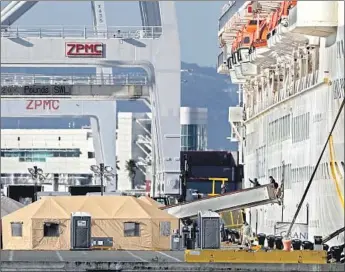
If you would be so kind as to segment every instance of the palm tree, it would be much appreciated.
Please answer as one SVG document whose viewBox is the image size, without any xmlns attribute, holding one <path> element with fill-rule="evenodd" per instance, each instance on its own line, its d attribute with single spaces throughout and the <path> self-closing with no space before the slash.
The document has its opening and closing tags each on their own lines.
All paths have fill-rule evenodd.
<svg viewBox="0 0 345 272">
<path fill-rule="evenodd" d="M 136 172 L 138 168 L 135 160 L 131 159 L 127 161 L 126 162 L 126 171 L 128 171 L 128 175 L 131 181 L 131 188 L 134 189 L 134 183 L 135 177 L 137 172 Z"/>
</svg>

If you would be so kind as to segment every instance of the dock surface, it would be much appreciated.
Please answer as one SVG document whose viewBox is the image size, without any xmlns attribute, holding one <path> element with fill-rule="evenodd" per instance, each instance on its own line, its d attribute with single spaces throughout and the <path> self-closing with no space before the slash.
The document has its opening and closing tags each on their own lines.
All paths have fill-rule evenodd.
<svg viewBox="0 0 345 272">
<path fill-rule="evenodd" d="M 1 250 L 1 272 L 8 272 L 21 271 L 29 272 L 33 271 L 38 272 L 48 272 L 62 271 L 67 272 L 78 271 L 89 272 L 93 271 L 97 272 L 106 271 L 190 271 L 290 271 L 343 271 L 343 264 L 331 265 L 279 264 L 247 264 L 215 263 L 188 263 L 184 262 L 184 251 L 27 251 Z"/>
</svg>

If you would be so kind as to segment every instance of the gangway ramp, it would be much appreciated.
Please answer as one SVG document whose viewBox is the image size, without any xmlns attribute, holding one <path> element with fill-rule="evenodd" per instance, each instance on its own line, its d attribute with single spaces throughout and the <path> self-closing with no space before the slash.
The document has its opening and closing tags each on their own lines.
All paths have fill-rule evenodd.
<svg viewBox="0 0 345 272">
<path fill-rule="evenodd" d="M 168 213 L 181 219 L 193 217 L 196 217 L 199 211 L 211 210 L 216 212 L 227 211 L 249 208 L 266 204 L 278 202 L 273 184 L 269 184 L 267 185 L 261 186 L 242 190 L 217 196 L 205 198 L 198 200 L 190 202 L 186 202 L 178 205 L 168 206 L 162 207 L 162 209 L 168 212 Z"/>
</svg>

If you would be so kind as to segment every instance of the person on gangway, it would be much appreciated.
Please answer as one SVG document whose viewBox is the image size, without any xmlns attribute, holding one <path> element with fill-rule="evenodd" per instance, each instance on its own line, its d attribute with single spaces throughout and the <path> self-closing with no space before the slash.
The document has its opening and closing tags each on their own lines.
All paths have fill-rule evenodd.
<svg viewBox="0 0 345 272">
<path fill-rule="evenodd" d="M 272 176 L 270 176 L 269 179 L 271 184 L 274 184 L 274 187 L 277 192 L 279 185 L 278 184 Z"/>
<path fill-rule="evenodd" d="M 253 187 L 258 187 L 262 185 L 258 182 L 257 178 L 254 178 L 254 181 L 250 179 L 248 180 L 255 186 Z"/>
</svg>

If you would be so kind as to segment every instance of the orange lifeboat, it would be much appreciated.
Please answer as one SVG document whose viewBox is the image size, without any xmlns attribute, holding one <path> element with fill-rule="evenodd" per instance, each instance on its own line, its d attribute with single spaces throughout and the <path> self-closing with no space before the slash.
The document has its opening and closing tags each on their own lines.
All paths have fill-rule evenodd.
<svg viewBox="0 0 345 272">
<path fill-rule="evenodd" d="M 243 30 L 243 35 L 241 41 L 240 46 L 238 50 L 238 56 L 239 62 L 248 62 L 250 61 L 249 57 L 255 37 L 258 27 L 258 21 L 256 20 L 249 20 L 247 24 L 244 31 Z M 260 25 L 261 21 L 259 21 Z"/>
<path fill-rule="evenodd" d="M 253 42 L 253 43 L 252 47 L 255 49 L 265 47 L 267 47 L 267 36 L 269 32 L 268 27 L 267 21 L 262 21 L 260 24 L 259 28 L 257 32 L 257 37 Z"/>
<path fill-rule="evenodd" d="M 258 65 L 261 59 L 262 62 L 264 59 L 264 54 L 270 51 L 268 47 L 268 43 L 267 38 L 269 31 L 269 22 L 268 20 L 265 20 L 261 21 L 258 29 L 256 33 L 255 32 L 255 37 L 252 43 L 250 51 L 250 61 Z M 259 60 L 258 57 L 260 58 Z"/>
</svg>

